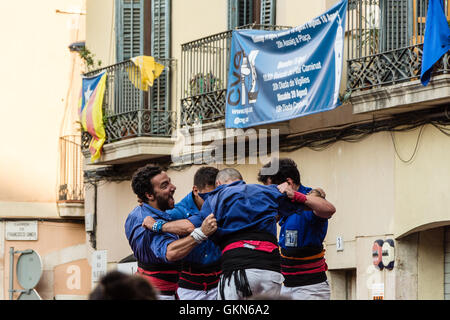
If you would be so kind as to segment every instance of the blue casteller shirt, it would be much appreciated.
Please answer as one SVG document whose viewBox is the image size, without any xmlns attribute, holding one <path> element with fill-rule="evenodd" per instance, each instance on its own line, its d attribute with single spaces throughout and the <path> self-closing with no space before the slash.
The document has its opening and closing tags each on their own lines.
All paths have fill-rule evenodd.
<svg viewBox="0 0 450 320">
<path fill-rule="evenodd" d="M 309 247 L 321 247 L 327 233 L 328 219 L 322 218 L 315 215 L 312 211 L 308 210 L 308 211 L 301 207 L 297 207 L 294 211 L 295 214 L 288 216 L 281 217 L 279 224 L 281 228 L 280 230 L 279 245 L 282 249 Z M 301 186 L 298 191 L 304 194 L 306 194 L 312 190 L 312 188 Z"/>
<path fill-rule="evenodd" d="M 267 186 L 256 184 L 247 184 L 243 181 L 236 181 L 227 185 L 220 185 L 216 189 L 209 193 L 198 215 L 193 216 L 188 218 L 196 227 L 200 226 L 202 222 L 210 213 L 214 213 L 218 225 L 218 229 L 210 238 L 218 244 L 221 238 L 235 232 L 249 229 L 266 232 L 276 236 L 276 216 L 279 214 L 283 216 L 292 214 L 299 205 L 291 202 L 286 195 L 279 192 L 276 185 L 271 185 Z"/>
<path fill-rule="evenodd" d="M 188 262 L 197 264 L 202 265 L 209 265 L 215 263 L 219 261 L 221 256 L 221 250 L 215 243 L 208 239 L 195 247 L 183 260 Z M 185 219 L 199 214 L 199 211 L 194 201 L 193 194 L 191 192 L 175 205 L 174 209 L 168 210 L 165 212 L 170 216 L 170 220 L 174 220 Z M 203 196 L 205 197 L 205 193 Z"/>
<path fill-rule="evenodd" d="M 167 246 L 172 242 L 179 239 L 177 235 L 169 233 L 155 233 L 141 226 L 145 217 L 150 216 L 156 220 L 161 220 L 169 221 L 170 217 L 167 213 L 154 208 L 145 203 L 141 206 L 137 206 L 128 216 L 125 223 L 125 233 L 134 255 L 138 261 L 147 264 L 173 264 L 166 259 Z"/>
</svg>

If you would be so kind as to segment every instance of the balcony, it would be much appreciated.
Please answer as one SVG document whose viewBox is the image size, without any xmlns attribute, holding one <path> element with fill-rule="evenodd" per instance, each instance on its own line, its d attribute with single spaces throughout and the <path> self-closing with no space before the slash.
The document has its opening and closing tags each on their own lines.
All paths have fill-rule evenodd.
<svg viewBox="0 0 450 320">
<path fill-rule="evenodd" d="M 187 43 L 182 45 L 181 72 L 181 127 L 189 128 L 199 125 L 205 128 L 224 128 L 225 107 L 226 103 L 225 99 L 228 74 L 229 57 L 231 46 L 232 29 L 224 32 L 216 34 Z M 289 27 L 266 25 L 247 25 L 239 28 L 243 29 L 280 30 L 289 28 Z"/>
<path fill-rule="evenodd" d="M 446 54 L 435 66 L 431 82 L 425 88 L 420 82 L 421 66 L 425 25 L 428 4 L 428 0 L 403 1 L 381 0 L 354 0 L 349 2 L 347 29 L 347 80 L 346 89 L 351 95 L 351 101 L 354 113 L 361 113 L 381 110 L 385 112 L 401 112 L 405 107 L 409 110 L 427 108 L 450 102 L 450 55 Z M 448 3 L 444 12 L 448 13 Z"/>
<path fill-rule="evenodd" d="M 106 138 L 103 148 L 103 154 L 96 164 L 117 164 L 145 160 L 170 155 L 174 142 L 171 137 L 176 128 L 176 112 L 170 108 L 170 89 L 171 75 L 176 73 L 176 61 L 172 59 L 156 60 L 165 67 L 161 75 L 154 81 L 154 85 L 146 92 L 135 87 L 130 79 L 140 81 L 140 73 L 131 71 L 133 64 L 131 60 L 126 61 L 90 72 L 84 76 L 92 76 L 105 70 L 107 74 L 107 82 L 103 105 L 103 116 Z M 89 157 L 88 148 L 91 136 L 85 131 L 82 137 L 82 148 L 85 156 Z"/>
<path fill-rule="evenodd" d="M 60 217 L 84 217 L 84 188 L 82 164 L 81 143 L 81 139 L 80 135 L 66 135 L 59 138 L 59 149 L 60 159 L 58 199 L 57 205 Z"/>
</svg>

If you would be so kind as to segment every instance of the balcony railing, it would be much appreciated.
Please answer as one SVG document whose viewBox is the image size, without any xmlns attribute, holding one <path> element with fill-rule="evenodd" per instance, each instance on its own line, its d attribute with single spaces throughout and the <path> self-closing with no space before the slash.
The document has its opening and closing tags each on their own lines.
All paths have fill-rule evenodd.
<svg viewBox="0 0 450 320">
<path fill-rule="evenodd" d="M 181 96 L 181 126 L 191 126 L 197 124 L 203 124 L 213 122 L 224 119 L 225 111 L 225 101 L 228 73 L 229 57 L 231 46 L 232 29 L 224 32 L 216 34 L 187 43 L 182 45 Z M 290 27 L 266 25 L 248 25 L 240 27 L 241 28 L 268 30 L 277 30 L 286 29 Z"/>
<path fill-rule="evenodd" d="M 132 69 L 133 64 L 131 60 L 126 61 L 84 74 L 87 76 L 92 76 L 106 70 L 107 75 L 106 88 L 103 105 L 103 118 L 106 136 L 106 140 L 105 144 L 115 142 L 123 139 L 135 137 L 170 137 L 176 128 L 176 112 L 170 109 L 170 78 L 177 61 L 173 59 L 155 59 L 165 67 L 162 73 L 154 82 L 153 86 L 146 92 L 141 90 L 134 86 L 133 82 L 140 82 L 140 73 Z M 83 149 L 88 147 L 90 139 L 90 135 L 86 132 L 83 132 L 82 143 Z"/>
<path fill-rule="evenodd" d="M 423 41 L 428 4 L 428 0 L 349 0 L 347 27 L 347 92 L 362 90 L 414 80 L 420 78 L 423 47 Z M 450 69 L 450 55 L 446 54 L 436 65 L 433 74 L 449 73 Z M 448 13 L 448 1 L 445 5 L 445 12 Z"/>
<path fill-rule="evenodd" d="M 84 202 L 84 194 L 83 175 L 81 147 L 81 137 L 78 135 L 69 135 L 61 137 L 59 141 L 60 159 L 60 166 L 58 198 L 58 202 Z"/>
</svg>

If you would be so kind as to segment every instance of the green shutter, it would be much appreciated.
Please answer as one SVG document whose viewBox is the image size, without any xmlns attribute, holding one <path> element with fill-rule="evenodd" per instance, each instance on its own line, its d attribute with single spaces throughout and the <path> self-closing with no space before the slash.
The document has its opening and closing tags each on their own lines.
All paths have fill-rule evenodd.
<svg viewBox="0 0 450 320">
<path fill-rule="evenodd" d="M 253 10 L 254 0 L 228 0 L 228 29 L 234 29 L 238 27 L 250 24 L 254 22 L 255 20 L 253 16 Z"/>
<path fill-rule="evenodd" d="M 274 25 L 276 24 L 275 20 L 276 4 L 276 0 L 261 0 L 260 24 L 265 25 Z"/>
<path fill-rule="evenodd" d="M 170 107 L 170 79 L 169 66 L 170 50 L 171 0 L 153 0 L 151 12 L 152 16 L 152 22 L 151 51 L 151 55 L 159 61 L 166 64 L 166 67 L 160 76 L 156 80 L 151 90 L 151 107 L 152 111 L 151 116 L 151 131 L 154 133 L 163 133 L 164 129 L 159 123 L 170 121 L 171 115 L 169 111 Z"/>
<path fill-rule="evenodd" d="M 410 45 L 410 41 L 412 34 L 411 30 L 412 16 L 412 0 L 380 0 L 381 18 L 381 22 L 382 26 L 380 42 L 381 42 L 381 51 L 388 51 L 393 50 Z"/>
<path fill-rule="evenodd" d="M 238 26 L 239 16 L 239 7 L 238 0 L 228 0 L 228 28 L 229 30 L 232 29 L 236 28 Z"/>
<path fill-rule="evenodd" d="M 144 46 L 143 26 L 144 16 L 144 0 L 116 0 L 116 58 L 117 62 L 124 61 L 136 56 L 142 55 Z"/>
</svg>

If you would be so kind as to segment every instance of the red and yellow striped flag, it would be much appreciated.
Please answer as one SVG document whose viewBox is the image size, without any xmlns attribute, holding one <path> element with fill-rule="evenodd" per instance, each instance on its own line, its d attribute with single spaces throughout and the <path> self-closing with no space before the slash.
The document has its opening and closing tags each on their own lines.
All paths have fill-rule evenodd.
<svg viewBox="0 0 450 320">
<path fill-rule="evenodd" d="M 104 95 L 106 87 L 106 71 L 96 76 L 82 79 L 82 86 L 81 95 L 79 101 L 79 114 L 81 123 L 83 130 L 88 132 L 92 137 L 89 148 L 91 155 L 91 162 L 93 162 L 100 158 L 102 147 L 106 139 L 106 136 L 103 123 L 103 115 L 102 108 Z"/>
</svg>

